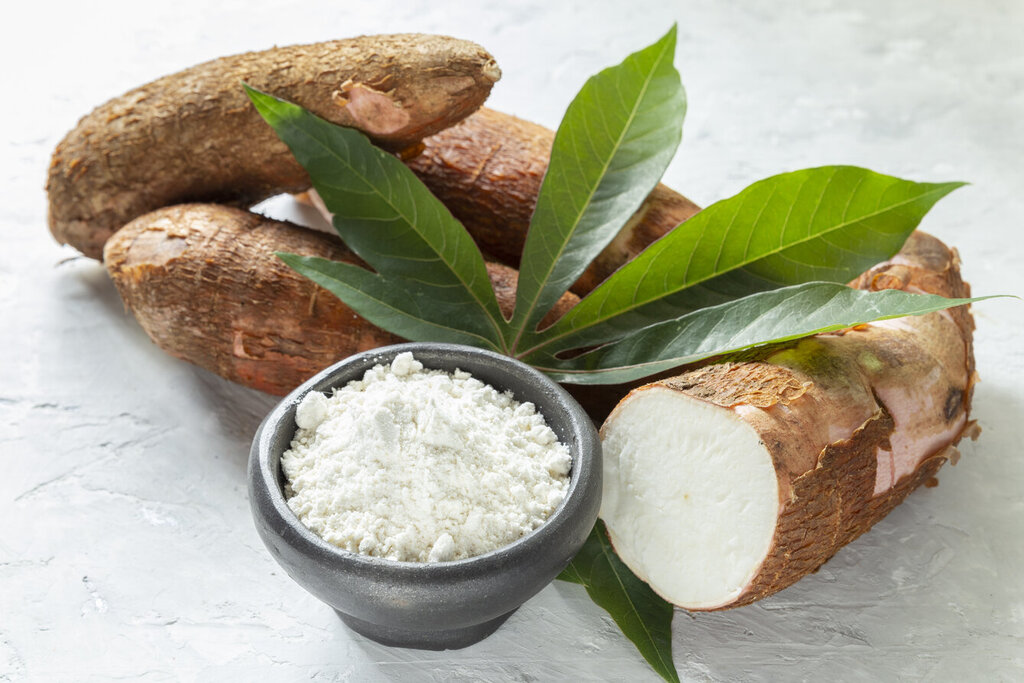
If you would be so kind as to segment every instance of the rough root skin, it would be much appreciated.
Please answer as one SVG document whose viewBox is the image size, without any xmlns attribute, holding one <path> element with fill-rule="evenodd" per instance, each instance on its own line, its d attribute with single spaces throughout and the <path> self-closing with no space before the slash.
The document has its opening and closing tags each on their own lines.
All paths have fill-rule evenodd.
<svg viewBox="0 0 1024 683">
<path fill-rule="evenodd" d="M 407 159 L 406 163 L 467 228 L 483 251 L 498 261 L 517 268 L 531 217 L 550 155 L 554 134 L 550 129 L 494 110 L 483 108 L 463 122 L 424 140 L 424 150 L 417 156 Z M 650 244 L 700 210 L 693 202 L 663 185 L 658 185 L 630 221 L 592 263 L 572 288 L 573 293 L 583 296 Z"/>
<path fill-rule="evenodd" d="M 325 367 L 356 352 L 403 341 L 371 325 L 329 293 L 287 267 L 275 254 L 277 250 L 362 264 L 337 237 L 266 218 L 244 210 L 213 204 L 191 204 L 162 208 L 132 221 L 108 241 L 103 260 L 125 303 L 153 341 L 170 354 L 200 366 L 236 383 L 282 396 Z M 518 273 L 500 264 L 487 264 L 502 313 L 511 316 Z M 556 309 L 560 316 L 577 302 L 576 297 L 565 295 Z"/>
<path fill-rule="evenodd" d="M 922 484 L 932 485 L 942 463 L 959 458 L 955 446 L 963 436 L 977 437 L 978 426 L 968 418 L 975 377 L 972 343 L 973 321 L 968 306 L 951 310 L 862 326 L 748 354 L 742 361 L 720 362 L 690 369 L 681 375 L 633 390 L 622 402 L 652 386 L 663 386 L 734 412 L 754 428 L 774 461 L 781 505 L 772 546 L 755 575 L 738 597 L 712 610 L 746 605 L 786 588 L 830 559 L 839 549 L 866 531 Z M 897 288 L 952 297 L 970 297 L 970 288 L 960 277 L 958 255 L 935 238 L 916 231 L 896 257 L 871 269 L 851 284 L 862 289 Z M 615 420 L 616 408 L 605 424 Z"/>
<path fill-rule="evenodd" d="M 478 45 L 448 37 L 407 34 L 358 38 L 278 48 L 217 59 L 153 81 L 105 103 L 83 118 L 55 149 L 47 183 L 50 228 L 57 242 L 71 244 L 89 257 L 100 258 L 105 240 L 127 222 L 153 209 L 184 202 L 213 201 L 250 205 L 276 193 L 302 190 L 309 186 L 308 176 L 247 100 L 241 82 L 299 104 L 334 123 L 361 128 L 382 146 L 400 151 L 464 118 L 482 104 L 500 73 L 492 57 Z"/>
</svg>

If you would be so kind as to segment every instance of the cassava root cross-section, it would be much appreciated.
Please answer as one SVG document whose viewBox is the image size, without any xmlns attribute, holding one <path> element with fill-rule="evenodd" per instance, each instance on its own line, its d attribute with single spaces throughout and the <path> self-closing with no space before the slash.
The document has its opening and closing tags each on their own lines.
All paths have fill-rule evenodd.
<svg viewBox="0 0 1024 683">
<path fill-rule="evenodd" d="M 278 395 L 286 394 L 315 373 L 353 353 L 403 341 L 373 326 L 333 296 L 286 266 L 274 253 L 280 251 L 362 264 L 337 237 L 218 204 L 191 204 L 168 207 L 143 215 L 116 233 L 107 243 L 103 260 L 124 302 L 153 341 L 166 352 L 244 385 Z M 488 271 L 503 314 L 511 316 L 518 272 L 504 265 L 488 263 Z M 557 305 L 555 315 L 561 315 L 578 300 L 568 293 Z"/>
<path fill-rule="evenodd" d="M 602 516 L 615 549 L 624 562 L 666 600 L 690 610 L 706 610 L 740 606 L 772 594 L 818 568 L 840 548 L 870 528 L 918 486 L 931 482 L 942 463 L 959 457 L 954 445 L 965 435 L 975 436 L 977 428 L 968 416 L 975 375 L 972 345 L 973 321 L 967 306 L 926 315 L 873 323 L 751 353 L 741 360 L 708 364 L 629 392 L 601 427 L 606 464 Z M 853 285 L 864 289 L 894 288 L 957 297 L 969 297 L 969 287 L 961 280 L 956 253 L 931 236 L 916 231 L 897 256 L 862 275 Z"/>
<path fill-rule="evenodd" d="M 248 101 L 241 82 L 296 103 L 333 122 L 362 129 L 379 144 L 393 150 L 402 150 L 466 117 L 483 103 L 500 73 L 491 55 L 474 43 L 441 36 L 407 35 L 371 36 L 306 45 L 277 48 L 217 59 L 153 81 L 99 106 L 80 121 L 55 149 L 47 183 L 50 230 L 59 242 L 70 244 L 92 258 L 99 258 L 107 238 L 127 222 L 151 210 L 180 202 L 215 201 L 249 205 L 274 194 L 308 188 L 308 175 Z"/>
</svg>

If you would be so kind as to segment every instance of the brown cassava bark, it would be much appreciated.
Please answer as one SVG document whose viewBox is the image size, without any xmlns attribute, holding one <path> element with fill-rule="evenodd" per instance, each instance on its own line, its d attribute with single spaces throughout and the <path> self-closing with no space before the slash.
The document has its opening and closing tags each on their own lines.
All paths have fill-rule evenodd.
<svg viewBox="0 0 1024 683">
<path fill-rule="evenodd" d="M 484 252 L 500 262 L 517 268 L 531 217 L 550 155 L 554 132 L 542 126 L 493 110 L 483 108 L 463 122 L 424 140 L 424 150 L 417 156 L 407 159 L 406 163 L 467 228 Z M 651 243 L 699 211 L 694 203 L 663 185 L 658 185 L 630 221 L 598 256 L 571 289 L 575 294 L 584 295 Z"/>
<path fill-rule="evenodd" d="M 500 73 L 492 57 L 478 45 L 449 37 L 406 34 L 374 36 L 279 48 L 216 59 L 164 77 L 108 101 L 83 118 L 55 149 L 48 177 L 50 231 L 59 242 L 70 244 L 92 258 L 100 258 L 105 240 L 127 222 L 151 210 L 180 202 L 215 201 L 249 205 L 277 193 L 308 188 L 309 177 L 248 101 L 242 82 L 300 105 L 333 122 L 362 129 L 379 144 L 390 149 L 404 149 L 468 116 L 482 104 Z"/>
<path fill-rule="evenodd" d="M 186 204 L 158 209 L 131 222 L 108 240 L 103 260 L 125 303 L 154 342 L 166 352 L 246 386 L 279 395 L 286 394 L 321 369 L 352 354 L 403 340 L 373 326 L 329 293 L 287 267 L 273 252 L 284 251 L 363 265 L 336 237 L 267 218 L 246 211 L 214 204 Z M 503 315 L 512 315 L 517 272 L 498 263 L 487 266 Z M 560 316 L 577 301 L 569 294 L 560 301 L 555 313 Z"/>
<path fill-rule="evenodd" d="M 972 343 L 973 321 L 967 306 L 951 310 L 865 325 L 837 333 L 821 335 L 749 354 L 742 360 L 707 364 L 635 390 L 630 396 L 659 385 L 734 412 L 755 429 L 773 459 L 779 483 L 780 512 L 771 549 L 752 581 L 736 599 L 723 607 L 737 607 L 776 593 L 819 567 L 842 547 L 869 529 L 919 486 L 932 480 L 944 461 L 957 459 L 956 445 L 964 435 L 975 436 L 978 428 L 968 417 L 975 376 Z M 915 231 L 897 257 L 870 270 L 851 284 L 862 289 L 892 288 L 966 298 L 971 292 L 960 276 L 958 255 L 932 236 Z"/>
</svg>

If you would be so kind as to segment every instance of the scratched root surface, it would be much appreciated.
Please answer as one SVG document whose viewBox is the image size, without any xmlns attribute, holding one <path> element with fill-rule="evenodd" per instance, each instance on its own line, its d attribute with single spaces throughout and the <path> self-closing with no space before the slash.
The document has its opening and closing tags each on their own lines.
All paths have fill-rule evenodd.
<svg viewBox="0 0 1024 683">
<path fill-rule="evenodd" d="M 852 163 L 919 180 L 967 180 L 973 184 L 940 203 L 921 227 L 958 248 L 974 293 L 1024 293 L 1021 240 L 1024 67 L 1019 46 L 1024 9 L 1011 3 L 848 3 L 829 0 L 764 8 L 754 2 L 511 3 L 458 11 L 455 2 L 295 3 L 255 0 L 233 10 L 187 0 L 169 6 L 119 2 L 102 14 L 82 4 L 25 4 L 18 30 L 1 43 L 9 102 L 0 110 L 0 166 L 5 186 L 0 217 L 0 681 L 102 680 L 457 681 L 658 680 L 608 618 L 575 585 L 553 584 L 519 610 L 492 638 L 463 651 L 438 653 L 384 648 L 353 634 L 279 570 L 256 536 L 248 511 L 244 477 L 249 438 L 274 399 L 229 383 L 162 353 L 126 313 L 102 266 L 55 244 L 48 234 L 42 188 L 53 145 L 92 107 L 141 83 L 218 55 L 364 33 L 415 30 L 446 32 L 479 42 L 495 55 L 504 73 L 488 104 L 553 128 L 583 78 L 661 35 L 676 20 L 681 28 L 677 61 L 691 99 L 682 148 L 664 182 L 704 206 L 774 172 L 830 163 Z M 965 443 L 959 465 L 942 469 L 938 488 L 921 489 L 873 529 L 797 585 L 754 605 L 727 612 L 674 616 L 675 661 L 683 680 L 1019 680 L 1024 678 L 1024 433 L 1024 303 L 1002 300 L 976 306 L 978 384 L 974 415 L 984 430 L 978 443 Z"/>
</svg>

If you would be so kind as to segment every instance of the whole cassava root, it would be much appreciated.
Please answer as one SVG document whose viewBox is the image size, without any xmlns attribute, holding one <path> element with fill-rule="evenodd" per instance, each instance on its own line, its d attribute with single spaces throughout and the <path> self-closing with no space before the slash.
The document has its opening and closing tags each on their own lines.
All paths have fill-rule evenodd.
<svg viewBox="0 0 1024 683">
<path fill-rule="evenodd" d="M 287 267 L 273 252 L 283 251 L 356 263 L 362 263 L 334 236 L 266 218 L 247 211 L 215 204 L 188 204 L 163 208 L 135 219 L 108 240 L 103 260 L 124 301 L 151 339 L 163 350 L 235 382 L 277 395 L 286 394 L 321 369 L 354 353 L 403 340 L 368 323 L 331 294 Z M 517 273 L 509 267 L 488 263 L 488 270 L 503 314 L 512 314 Z M 561 315 L 578 300 L 567 294 L 556 309 Z"/>
<path fill-rule="evenodd" d="M 720 609 L 749 603 L 787 587 L 828 560 L 837 550 L 870 528 L 920 485 L 930 483 L 945 460 L 957 461 L 956 443 L 965 435 L 976 436 L 977 428 L 968 418 L 975 376 L 972 343 L 973 322 L 967 306 L 922 316 L 879 322 L 751 353 L 746 359 L 709 364 L 634 390 L 619 403 L 602 427 L 605 461 L 605 489 L 601 513 L 613 544 L 624 562 L 666 600 L 690 610 Z M 865 289 L 895 288 L 954 297 L 969 297 L 969 287 L 961 280 L 956 253 L 931 236 L 917 232 L 897 256 L 863 274 L 853 285 Z"/>
<path fill-rule="evenodd" d="M 448 37 L 406 34 L 386 36 L 370 36 L 308 45 L 285 47 L 221 58 L 166 76 L 111 100 L 84 117 L 55 149 L 47 183 L 50 230 L 59 242 L 71 244 L 89 257 L 99 258 L 107 238 L 127 222 L 151 210 L 180 202 L 211 201 L 251 204 L 279 192 L 302 190 L 309 186 L 309 177 L 248 101 L 241 82 L 296 103 L 333 122 L 362 129 L 380 145 L 399 151 L 467 116 L 482 104 L 500 73 L 492 57 L 476 44 Z"/>
</svg>

